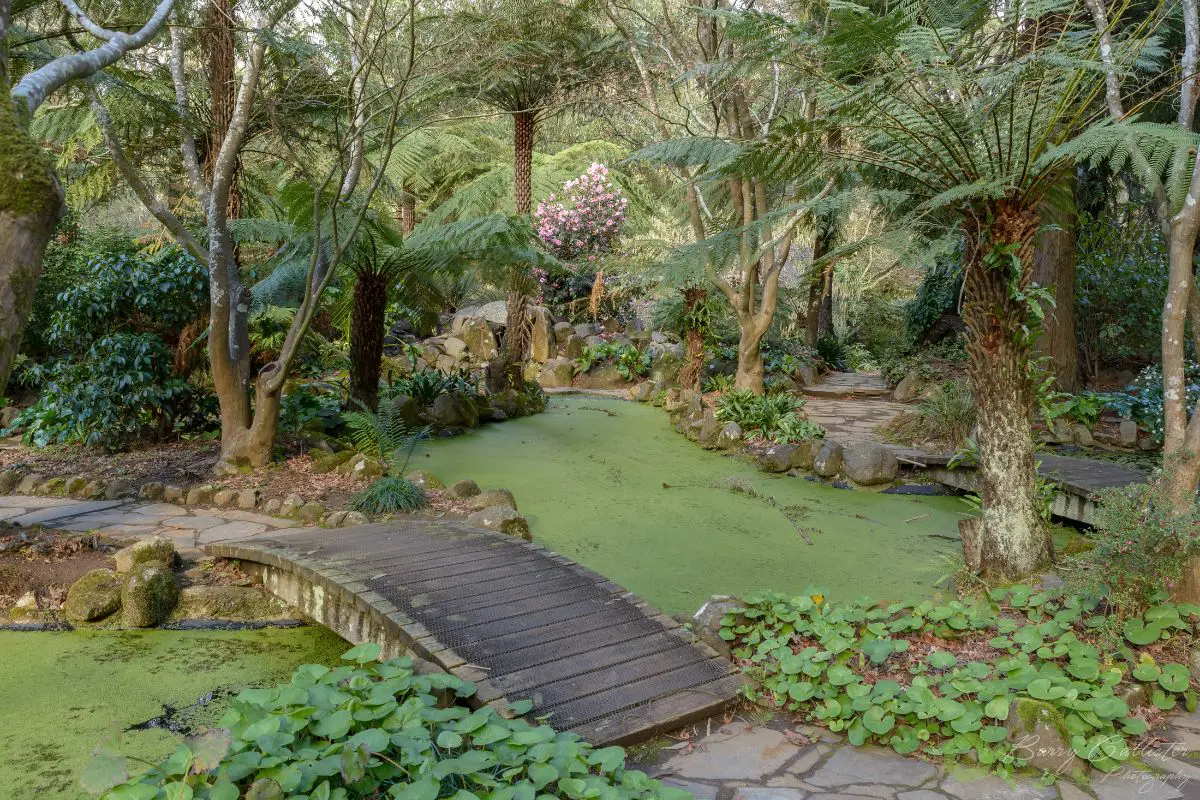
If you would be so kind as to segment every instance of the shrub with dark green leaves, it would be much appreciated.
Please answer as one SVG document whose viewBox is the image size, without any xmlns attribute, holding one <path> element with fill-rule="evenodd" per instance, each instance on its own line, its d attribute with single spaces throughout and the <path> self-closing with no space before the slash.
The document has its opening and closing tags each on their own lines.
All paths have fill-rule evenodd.
<svg viewBox="0 0 1200 800">
<path fill-rule="evenodd" d="M 686 800 L 688 793 L 662 786 L 642 772 L 625 768 L 625 753 L 620 747 L 595 748 L 577 736 L 520 719 L 505 719 L 489 705 L 473 711 L 463 705 L 442 705 L 440 697 L 468 698 L 475 687 L 449 674 L 415 675 L 410 658 L 375 663 L 380 647 L 365 643 L 343 655 L 348 664 L 331 669 L 317 664 L 299 667 L 288 684 L 240 692 L 214 730 L 186 739 L 172 755 L 139 777 L 129 779 L 129 761 L 110 749 L 102 752 L 83 774 L 84 787 L 108 800 L 150 800 L 161 797 L 218 800 L 289 798 L 316 800 L 483 798 L 490 800 L 533 800 L 537 797 L 619 800 Z M 512 704 L 517 713 L 530 710 L 528 701 Z"/>
<path fill-rule="evenodd" d="M 747 433 L 780 443 L 789 443 L 805 439 L 824 438 L 824 429 L 805 418 L 801 415 L 805 400 L 793 394 L 781 393 L 758 395 L 747 389 L 727 391 L 717 401 L 715 415 L 718 420 L 735 422 Z"/>
<path fill-rule="evenodd" d="M 1101 613 L 1099 599 L 1019 586 L 997 589 L 972 602 L 874 604 L 867 600 L 832 605 L 818 588 L 793 597 L 773 593 L 746 599 L 746 609 L 724 616 L 720 636 L 730 642 L 735 658 L 758 685 L 746 693 L 759 703 L 845 733 L 852 745 L 874 742 L 904 754 L 917 752 L 949 759 L 967 758 L 1005 775 L 1025 763 L 1004 721 L 1045 714 L 1064 735 L 1066 746 L 1097 769 L 1112 772 L 1134 756 L 1128 740 L 1148 732 L 1148 722 L 1121 698 L 1129 686 L 1141 686 L 1157 709 L 1172 710 L 1180 700 L 1195 710 L 1197 699 L 1187 665 L 1173 661 L 1168 653 L 1186 653 L 1200 621 L 1200 606 L 1161 604 L 1115 625 Z M 1120 638 L 1115 643 L 1105 634 L 1111 630 Z"/>
<path fill-rule="evenodd" d="M 604 342 L 586 346 L 581 357 L 574 362 L 577 372 L 587 372 L 600 363 L 614 363 L 619 374 L 627 380 L 633 380 L 649 374 L 651 366 L 651 356 L 648 348 L 640 348 L 635 345 L 615 342 Z"/>
</svg>

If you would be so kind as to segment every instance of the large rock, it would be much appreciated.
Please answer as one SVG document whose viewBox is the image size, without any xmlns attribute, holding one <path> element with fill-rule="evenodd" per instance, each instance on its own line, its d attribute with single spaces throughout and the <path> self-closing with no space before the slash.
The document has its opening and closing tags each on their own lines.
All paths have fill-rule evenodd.
<svg viewBox="0 0 1200 800">
<path fill-rule="evenodd" d="M 620 374 L 615 364 L 602 364 L 584 373 L 580 373 L 577 379 L 577 385 L 582 388 L 595 389 L 604 389 L 623 388 L 628 386 L 630 382 Z"/>
<path fill-rule="evenodd" d="M 825 440 L 813 461 L 813 470 L 823 477 L 834 477 L 841 472 L 844 459 L 844 447 L 839 443 Z"/>
<path fill-rule="evenodd" d="M 510 491 L 506 489 L 498 489 L 481 492 L 468 499 L 468 507 L 474 511 L 482 510 L 487 508 L 503 506 L 516 509 L 515 499 Z"/>
<path fill-rule="evenodd" d="M 405 475 L 405 479 L 412 483 L 423 491 L 435 491 L 445 489 L 446 485 L 440 478 L 424 470 L 414 470 Z"/>
<path fill-rule="evenodd" d="M 770 447 L 759 456 L 758 465 L 760 469 L 767 472 L 778 473 L 786 472 L 793 467 L 793 460 L 797 445 L 791 444 L 775 444 Z"/>
<path fill-rule="evenodd" d="M 630 399 L 639 402 L 650 402 L 653 398 L 657 389 L 657 385 L 651 380 L 645 380 L 630 388 Z"/>
<path fill-rule="evenodd" d="M 1026 767 L 1038 771 L 1042 770 L 1062 776 L 1069 776 L 1078 772 L 1081 776 L 1087 772 L 1087 765 L 1073 750 L 1070 737 L 1061 713 L 1050 703 L 1029 698 L 1018 698 L 1010 705 L 1010 714 L 1004 725 L 1009 729 L 1009 741 L 1015 745 L 1014 755 L 1026 760 Z"/>
<path fill-rule="evenodd" d="M 479 422 L 477 410 L 471 400 L 457 393 L 447 393 L 437 397 L 428 412 L 430 419 L 439 426 L 445 428 L 469 428 L 477 426 Z"/>
<path fill-rule="evenodd" d="M 468 352 L 477 360 L 485 361 L 495 358 L 498 353 L 496 338 L 487 321 L 481 317 L 471 317 L 464 320 L 459 332 L 459 337 L 465 342 Z"/>
<path fill-rule="evenodd" d="M 1121 420 L 1118 429 L 1118 441 L 1120 445 L 1127 447 L 1133 447 L 1137 445 L 1138 435 L 1138 426 L 1136 422 L 1132 420 Z"/>
<path fill-rule="evenodd" d="M 734 449 L 740 446 L 744 437 L 743 431 L 739 424 L 731 421 L 727 423 L 723 426 L 718 434 L 716 441 L 716 448 L 722 450 L 729 450 Z"/>
<path fill-rule="evenodd" d="M 585 343 L 584 338 L 571 334 L 567 339 L 564 346 L 565 357 L 570 360 L 575 360 L 581 358 L 583 354 Z"/>
<path fill-rule="evenodd" d="M 824 444 L 822 439 L 808 439 L 797 443 L 796 449 L 793 453 L 792 466 L 796 468 L 807 470 L 812 470 L 816 458 Z"/>
<path fill-rule="evenodd" d="M 176 556 L 174 544 L 171 539 L 163 536 L 156 536 L 149 539 L 141 540 L 122 549 L 113 555 L 117 571 L 123 573 L 128 573 L 138 567 L 147 565 L 160 567 L 168 570 L 173 566 Z"/>
<path fill-rule="evenodd" d="M 446 492 L 445 495 L 451 499 L 456 499 L 461 500 L 476 496 L 480 494 L 480 488 L 474 480 L 468 479 L 463 479 L 452 484 Z"/>
<path fill-rule="evenodd" d="M 528 313 L 531 323 L 530 354 L 531 358 L 539 362 L 547 362 L 557 354 L 557 340 L 552 325 L 551 315 L 545 307 L 535 306 L 530 308 Z"/>
<path fill-rule="evenodd" d="M 921 387 L 921 382 L 920 377 L 916 371 L 910 371 L 897 385 L 893 391 L 893 400 L 902 403 L 908 403 L 915 399 L 919 394 Z"/>
<path fill-rule="evenodd" d="M 505 325 L 507 321 L 507 302 L 502 300 L 488 302 L 478 309 L 477 315 L 490 323 L 497 325 Z"/>
<path fill-rule="evenodd" d="M 811 364 L 804 362 L 799 365 L 795 371 L 796 377 L 802 382 L 804 386 L 814 386 L 820 381 L 820 375 L 816 368 Z"/>
<path fill-rule="evenodd" d="M 121 575 L 111 569 L 94 569 L 84 574 L 70 587 L 63 608 L 64 615 L 72 622 L 89 622 L 102 619 L 114 613 L 120 608 L 122 579 Z"/>
<path fill-rule="evenodd" d="M 120 596 L 124 622 L 128 627 L 145 628 L 154 626 L 165 620 L 170 614 L 176 603 L 179 593 L 174 574 L 170 571 L 158 565 L 143 565 L 137 567 L 127 574 L 121 589 Z"/>
<path fill-rule="evenodd" d="M 571 387 L 575 372 L 574 366 L 570 360 L 565 358 L 554 358 L 547 363 L 538 376 L 538 384 L 545 388 L 564 388 Z"/>
<path fill-rule="evenodd" d="M 447 355 L 454 357 L 458 357 L 466 351 L 467 347 L 466 342 L 460 338 L 451 336 L 444 339 L 442 345 Z"/>
<path fill-rule="evenodd" d="M 714 412 L 710 409 L 704 415 L 701 420 L 697 441 L 703 449 L 710 450 L 718 449 L 718 443 L 721 432 L 725 424 L 723 421 L 716 419 Z"/>
<path fill-rule="evenodd" d="M 575 335 L 584 340 L 590 337 L 595 336 L 599 333 L 597 326 L 589 323 L 585 323 L 574 326 Z"/>
<path fill-rule="evenodd" d="M 553 330 L 558 345 L 565 345 L 569 337 L 574 334 L 574 327 L 568 322 L 558 322 L 553 325 Z"/>
<path fill-rule="evenodd" d="M 843 455 L 845 475 L 856 483 L 867 486 L 890 483 L 895 479 L 900 465 L 892 451 L 882 445 L 871 443 L 854 443 L 845 448 Z"/>
<path fill-rule="evenodd" d="M 532 539 L 528 521 L 514 509 L 504 506 L 493 506 L 470 514 L 466 520 L 468 524 L 522 538 L 528 541 Z"/>
<path fill-rule="evenodd" d="M 177 604 L 171 616 L 175 619 L 245 621 L 294 619 L 299 615 L 289 610 L 288 606 L 281 600 L 263 590 L 250 587 L 228 586 L 192 586 L 183 589 L 179 595 Z"/>
<path fill-rule="evenodd" d="M 684 347 L 680 344 L 652 344 L 649 349 L 649 353 L 651 361 L 651 378 L 659 388 L 674 385 L 677 381 L 678 375 L 683 366 L 684 356 Z"/>
</svg>

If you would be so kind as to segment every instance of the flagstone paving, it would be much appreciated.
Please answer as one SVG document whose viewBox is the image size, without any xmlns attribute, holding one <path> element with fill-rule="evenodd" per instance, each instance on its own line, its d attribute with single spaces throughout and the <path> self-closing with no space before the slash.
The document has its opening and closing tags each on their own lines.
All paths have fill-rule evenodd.
<svg viewBox="0 0 1200 800">
<path fill-rule="evenodd" d="M 1108 775 L 1093 771 L 1085 788 L 1062 780 L 1049 786 L 1029 776 L 1008 781 L 977 768 L 958 766 L 952 769 L 875 747 L 854 747 L 830 731 L 803 726 L 786 734 L 774 727 L 752 727 L 737 719 L 694 741 L 671 746 L 680 749 L 647 772 L 669 784 L 690 791 L 700 800 L 982 800 L 1200 800 L 1200 770 L 1183 743 L 1140 754 L 1147 769 L 1132 768 Z M 1200 737 L 1200 712 L 1177 717 L 1166 733 L 1167 740 L 1178 741 L 1182 736 Z"/>
</svg>

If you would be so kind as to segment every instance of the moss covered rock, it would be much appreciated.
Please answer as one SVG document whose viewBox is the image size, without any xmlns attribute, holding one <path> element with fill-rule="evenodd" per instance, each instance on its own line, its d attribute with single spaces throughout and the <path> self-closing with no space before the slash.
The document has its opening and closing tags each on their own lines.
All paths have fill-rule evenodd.
<svg viewBox="0 0 1200 800">
<path fill-rule="evenodd" d="M 106 618 L 117 611 L 121 605 L 121 596 L 122 576 L 115 571 L 101 568 L 89 571 L 82 576 L 70 587 L 63 608 L 64 615 L 72 622 L 90 622 Z"/>
<path fill-rule="evenodd" d="M 174 575 L 170 570 L 158 565 L 145 564 L 136 567 L 125 576 L 120 595 L 124 623 L 130 627 L 140 628 L 153 627 L 169 617 L 179 597 L 179 591 Z"/>
<path fill-rule="evenodd" d="M 117 572 L 128 573 L 138 566 L 147 565 L 155 565 L 167 570 L 173 566 L 176 557 L 174 544 L 168 537 L 158 536 L 149 539 L 141 540 L 117 552 L 114 556 Z"/>
<path fill-rule="evenodd" d="M 508 507 L 515 510 L 517 507 L 512 493 L 506 489 L 500 489 L 481 492 L 469 498 L 468 505 L 474 511 L 479 511 L 488 508 L 500 506 Z"/>
<path fill-rule="evenodd" d="M 1073 750 L 1070 737 L 1061 713 L 1053 704 L 1029 698 L 1019 698 L 1012 703 L 1006 726 L 1009 731 L 1009 741 L 1015 746 L 1015 756 L 1025 759 L 1028 769 L 1042 770 L 1064 776 L 1087 773 L 1087 765 Z"/>
<path fill-rule="evenodd" d="M 446 488 L 446 484 L 436 476 L 423 470 L 415 470 L 408 473 L 404 478 L 409 481 L 424 491 L 439 490 Z"/>
<path fill-rule="evenodd" d="M 467 518 L 468 524 L 514 536 L 527 540 L 532 539 L 528 521 L 514 509 L 506 506 L 493 506 L 470 514 Z"/>
<path fill-rule="evenodd" d="M 191 586 L 180 591 L 177 605 L 171 615 L 172 620 L 195 619 L 236 621 L 296 619 L 298 614 L 291 611 L 283 601 L 260 589 L 234 586 Z"/>
</svg>

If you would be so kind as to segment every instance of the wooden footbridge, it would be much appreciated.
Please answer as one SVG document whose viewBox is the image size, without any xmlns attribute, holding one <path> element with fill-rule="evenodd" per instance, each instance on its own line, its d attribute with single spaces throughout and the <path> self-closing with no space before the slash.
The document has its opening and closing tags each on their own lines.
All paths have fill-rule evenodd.
<svg viewBox="0 0 1200 800">
<path fill-rule="evenodd" d="M 205 546 L 209 555 L 239 559 L 247 569 L 260 571 L 267 588 L 351 642 L 377 641 L 388 656 L 407 653 L 477 684 L 476 704 L 493 704 L 502 710 L 510 701 L 532 700 L 532 715 L 601 745 L 633 742 L 719 712 L 735 698 L 742 684 L 733 666 L 708 646 L 698 642 L 679 623 L 598 574 L 536 544 L 450 522 L 406 521 L 344 529 L 298 529 Z"/>
</svg>

